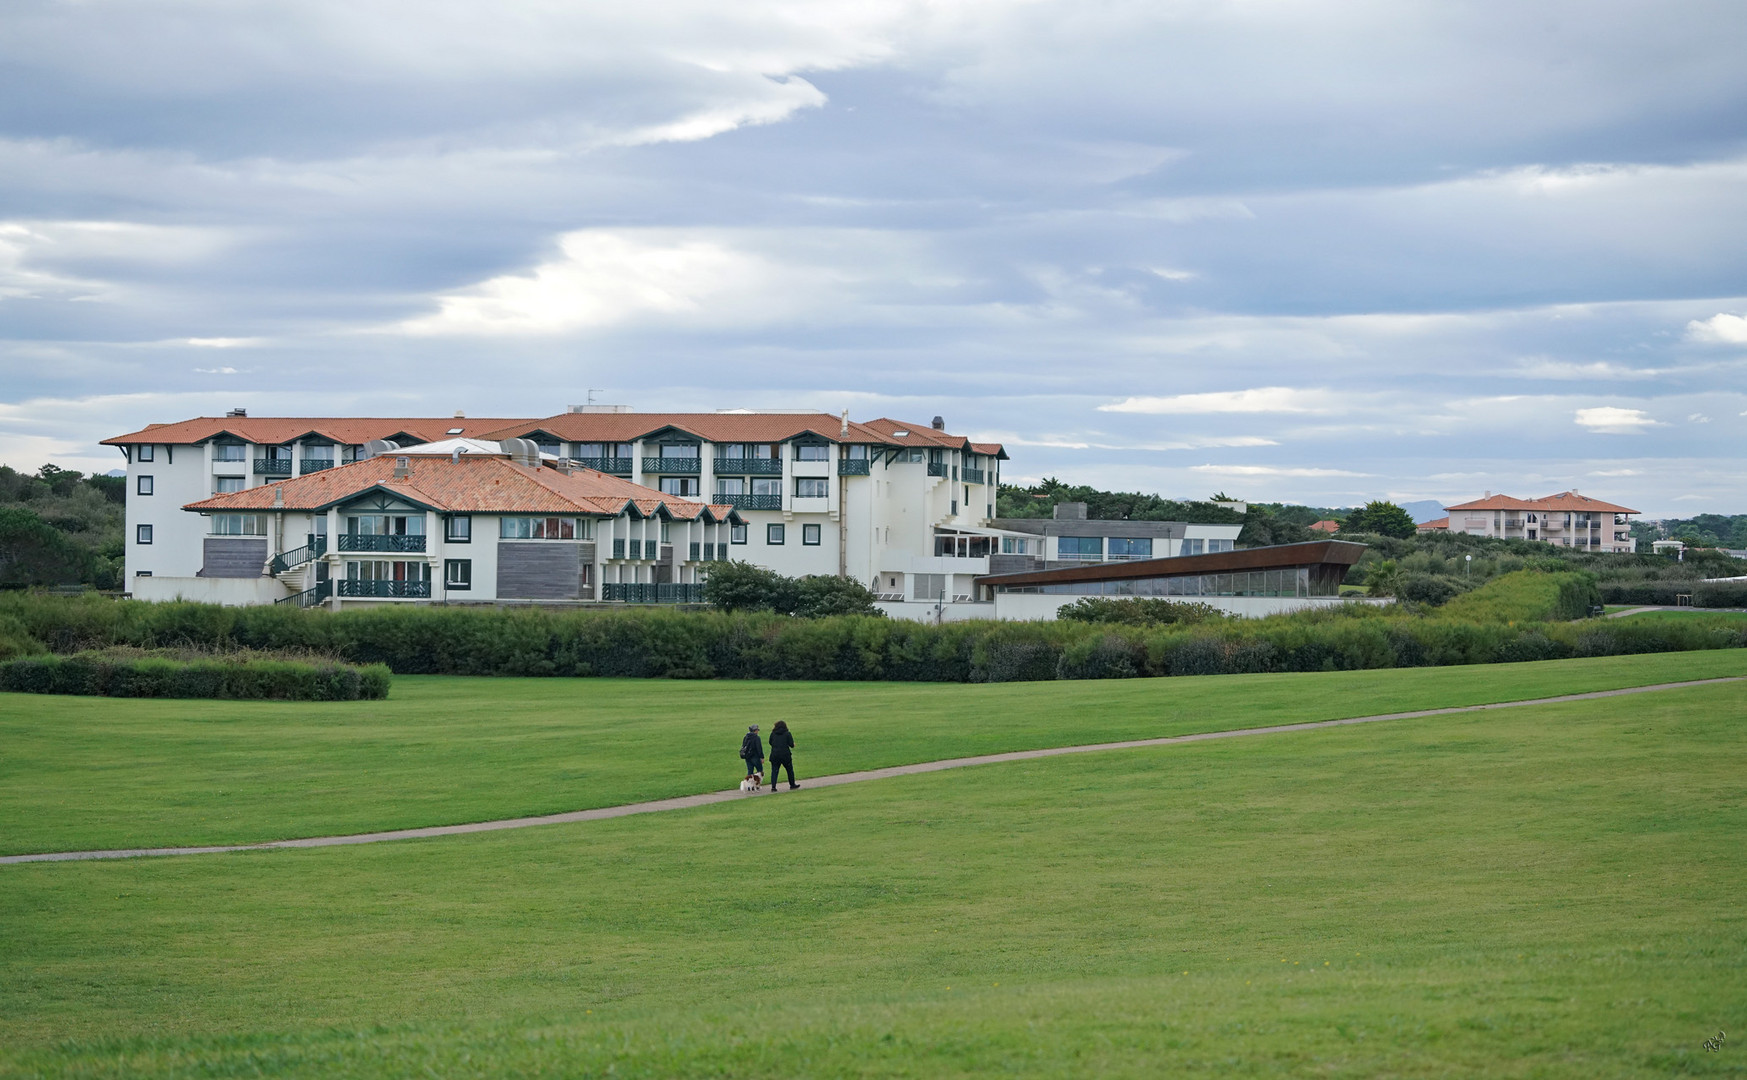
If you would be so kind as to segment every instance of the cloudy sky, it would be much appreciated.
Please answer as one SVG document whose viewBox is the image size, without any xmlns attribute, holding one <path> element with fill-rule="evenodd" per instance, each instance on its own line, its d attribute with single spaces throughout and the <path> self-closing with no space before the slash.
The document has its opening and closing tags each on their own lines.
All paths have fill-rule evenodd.
<svg viewBox="0 0 1747 1080">
<path fill-rule="evenodd" d="M 0 25 L 0 462 L 113 468 L 97 439 L 144 425 L 245 406 L 254 414 L 543 415 L 587 399 L 659 409 L 808 408 L 925 420 L 1009 444 L 1009 476 L 1061 478 L 1111 487 L 1335 504 L 1581 489 L 1658 515 L 1747 510 L 1747 10 L 1738 2 L 1239 0 L 576 2 L 569 0 L 8 0 Z"/>
</svg>

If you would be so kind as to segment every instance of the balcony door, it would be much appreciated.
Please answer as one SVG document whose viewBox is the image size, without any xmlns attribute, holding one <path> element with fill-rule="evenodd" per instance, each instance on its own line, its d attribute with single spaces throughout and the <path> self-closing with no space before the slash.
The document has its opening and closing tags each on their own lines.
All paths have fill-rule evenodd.
<svg viewBox="0 0 1747 1080">
<path fill-rule="evenodd" d="M 410 535 L 424 535 L 424 514 L 402 515 L 380 514 L 348 515 L 347 522 L 348 534 L 361 536 Z"/>
</svg>

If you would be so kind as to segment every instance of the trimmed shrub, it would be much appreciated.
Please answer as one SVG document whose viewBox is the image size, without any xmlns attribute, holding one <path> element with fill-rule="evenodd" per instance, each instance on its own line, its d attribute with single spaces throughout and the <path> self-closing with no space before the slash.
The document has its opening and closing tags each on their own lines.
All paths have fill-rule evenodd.
<svg viewBox="0 0 1747 1080">
<path fill-rule="evenodd" d="M 1598 587 L 1602 602 L 1615 605 L 1649 605 L 1676 606 L 1680 595 L 1691 595 L 1693 606 L 1704 608 L 1747 608 L 1747 582 L 1707 582 L 1689 580 L 1649 581 L 1606 583 Z"/>
<path fill-rule="evenodd" d="M 384 666 L 359 667 L 343 663 L 227 658 L 181 660 L 160 656 L 90 652 L 64 656 L 31 656 L 0 663 L 0 691 L 46 694 L 147 698 L 258 699 L 285 700 L 380 700 L 387 696 L 392 676 Z"/>
<path fill-rule="evenodd" d="M 1445 616 L 1481 622 L 1504 623 L 1561 619 L 1568 620 L 1588 617 L 1591 608 L 1603 603 L 1593 575 L 1579 571 L 1548 572 L 1526 569 L 1505 574 L 1468 593 L 1449 601 L 1441 610 Z"/>
</svg>

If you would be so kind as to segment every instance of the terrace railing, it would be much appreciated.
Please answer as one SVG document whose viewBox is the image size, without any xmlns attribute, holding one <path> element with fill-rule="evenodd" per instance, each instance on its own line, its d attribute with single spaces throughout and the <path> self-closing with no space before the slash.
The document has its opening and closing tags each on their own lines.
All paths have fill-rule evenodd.
<svg viewBox="0 0 1747 1080">
<path fill-rule="evenodd" d="M 698 475 L 701 471 L 701 459 L 694 457 L 643 457 L 642 462 L 642 472 L 665 475 Z"/>
<path fill-rule="evenodd" d="M 781 458 L 739 458 L 717 457 L 713 463 L 713 471 L 718 475 L 781 475 L 783 468 Z"/>
<path fill-rule="evenodd" d="M 633 471 L 634 459 L 627 457 L 584 457 L 574 459 L 580 466 L 609 474 L 620 475 L 630 475 Z"/>
<path fill-rule="evenodd" d="M 409 534 L 365 535 L 348 533 L 338 535 L 337 550 L 344 552 L 424 552 L 426 548 L 426 537 L 421 534 Z"/>
<path fill-rule="evenodd" d="M 332 458 L 305 458 L 300 459 L 300 474 L 307 474 L 335 467 L 336 463 Z"/>
<path fill-rule="evenodd" d="M 273 458 L 256 458 L 253 462 L 253 474 L 260 476 L 290 476 L 292 471 L 292 459 L 288 457 L 275 457 Z"/>
<path fill-rule="evenodd" d="M 726 504 L 741 510 L 782 510 L 782 498 L 781 494 L 738 495 L 724 495 L 720 494 L 715 497 L 717 504 Z"/>
<path fill-rule="evenodd" d="M 338 594 L 343 598 L 428 599 L 432 592 L 430 581 L 356 580 L 346 579 L 337 582 Z"/>
<path fill-rule="evenodd" d="M 947 467 L 945 463 L 941 462 L 929 462 L 927 465 L 927 475 L 935 477 L 945 477 L 947 474 Z"/>
<path fill-rule="evenodd" d="M 966 467 L 961 470 L 962 479 L 965 483 L 976 484 L 981 484 L 985 483 L 985 471 L 981 469 Z"/>
<path fill-rule="evenodd" d="M 867 459 L 844 459 L 838 460 L 837 467 L 837 472 L 839 476 L 869 475 L 871 462 Z"/>
<path fill-rule="evenodd" d="M 635 603 L 704 603 L 704 586 L 700 584 L 656 583 L 603 583 L 602 588 L 602 600 Z"/>
</svg>

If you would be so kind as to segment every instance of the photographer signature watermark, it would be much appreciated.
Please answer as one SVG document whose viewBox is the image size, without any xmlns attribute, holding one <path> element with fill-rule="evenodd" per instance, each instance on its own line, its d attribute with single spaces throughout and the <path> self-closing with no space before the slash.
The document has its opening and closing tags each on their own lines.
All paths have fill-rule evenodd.
<svg viewBox="0 0 1747 1080">
<path fill-rule="evenodd" d="M 1726 1040 L 1726 1033 L 1720 1030 L 1715 1036 L 1704 1041 L 1702 1045 L 1705 1050 L 1711 1052 L 1715 1052 L 1719 1051 Z"/>
</svg>

